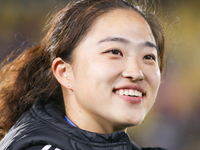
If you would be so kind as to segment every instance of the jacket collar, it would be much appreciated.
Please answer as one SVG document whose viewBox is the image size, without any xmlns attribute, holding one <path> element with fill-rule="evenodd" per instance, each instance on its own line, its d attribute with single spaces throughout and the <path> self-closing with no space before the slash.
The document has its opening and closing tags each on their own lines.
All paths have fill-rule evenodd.
<svg viewBox="0 0 200 150">
<path fill-rule="evenodd" d="M 123 131 L 118 131 L 108 135 L 104 134 L 102 134 L 86 131 L 75 127 L 68 124 L 64 118 L 58 114 L 50 103 L 45 104 L 41 101 L 37 101 L 33 106 L 31 110 L 29 111 L 33 114 L 37 116 L 34 116 L 40 118 L 44 121 L 54 125 L 54 128 L 59 128 L 60 131 L 61 129 L 63 133 L 68 135 L 69 136 L 73 139 L 77 140 L 81 142 L 88 143 L 94 145 L 99 145 L 97 144 L 104 145 L 115 145 L 120 144 L 125 145 L 131 148 L 134 145 L 135 150 L 141 150 L 141 148 L 131 141 L 128 135 Z"/>
</svg>

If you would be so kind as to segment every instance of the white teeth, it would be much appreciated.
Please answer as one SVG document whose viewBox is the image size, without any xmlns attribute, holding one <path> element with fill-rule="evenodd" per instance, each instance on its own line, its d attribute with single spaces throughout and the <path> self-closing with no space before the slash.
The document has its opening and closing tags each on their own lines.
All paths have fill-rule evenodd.
<svg viewBox="0 0 200 150">
<path fill-rule="evenodd" d="M 121 90 L 123 89 L 116 91 L 117 94 L 122 95 L 120 96 L 127 95 L 127 96 L 130 95 L 128 96 L 142 97 L 142 92 L 140 92 L 136 90 L 131 90 L 133 89 L 129 90 Z"/>
<path fill-rule="evenodd" d="M 139 97 L 143 96 L 142 95 L 142 93 L 138 91 L 135 91 L 135 95 Z"/>
<path fill-rule="evenodd" d="M 129 95 L 129 91 L 127 90 L 125 90 L 124 95 Z"/>
<path fill-rule="evenodd" d="M 119 95 L 124 95 L 124 94 L 123 90 L 120 90 L 119 93 Z"/>
<path fill-rule="evenodd" d="M 129 95 L 132 95 L 130 96 L 134 95 L 134 91 L 133 90 L 129 90 Z"/>
</svg>

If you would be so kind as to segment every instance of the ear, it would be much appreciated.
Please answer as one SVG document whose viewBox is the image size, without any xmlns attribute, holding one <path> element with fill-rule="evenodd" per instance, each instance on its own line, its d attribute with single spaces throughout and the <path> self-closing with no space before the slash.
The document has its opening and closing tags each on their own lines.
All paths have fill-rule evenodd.
<svg viewBox="0 0 200 150">
<path fill-rule="evenodd" d="M 72 90 L 70 79 L 71 66 L 70 64 L 65 62 L 59 57 L 55 59 L 52 64 L 52 70 L 55 77 L 60 84 L 65 88 L 69 90 Z"/>
</svg>

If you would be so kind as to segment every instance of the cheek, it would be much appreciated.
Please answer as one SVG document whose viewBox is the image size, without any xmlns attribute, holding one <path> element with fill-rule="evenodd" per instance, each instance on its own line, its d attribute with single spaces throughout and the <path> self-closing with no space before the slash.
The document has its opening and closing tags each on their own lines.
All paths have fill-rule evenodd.
<svg viewBox="0 0 200 150">
<path fill-rule="evenodd" d="M 100 59 L 100 57 L 91 59 L 85 59 L 81 61 L 77 62 L 73 70 L 74 70 L 74 74 L 75 80 L 76 85 L 82 85 L 81 89 L 82 88 L 85 88 L 84 90 L 86 90 L 86 88 L 84 87 L 87 87 L 87 90 L 94 88 L 96 89 L 101 88 L 99 89 L 104 89 L 109 87 L 113 85 L 112 84 L 116 79 L 119 76 L 120 72 L 118 68 L 116 63 L 112 63 L 107 61 L 104 59 Z"/>
<path fill-rule="evenodd" d="M 148 83 L 152 90 L 155 90 L 156 93 L 160 85 L 161 77 L 160 70 L 157 68 L 152 68 L 148 70 L 146 75 L 146 79 Z"/>
<path fill-rule="evenodd" d="M 158 89 L 160 85 L 161 77 L 160 71 L 159 70 L 157 71 L 152 73 L 151 77 L 150 78 L 150 84 L 151 84 L 153 89 L 155 90 L 156 94 L 157 94 Z"/>
<path fill-rule="evenodd" d="M 153 69 L 151 70 L 149 70 L 148 75 L 146 77 L 147 82 L 148 86 L 147 85 L 148 92 L 147 96 L 148 100 L 146 104 L 146 105 L 148 109 L 148 111 L 151 109 L 155 102 L 157 95 L 158 90 L 160 85 L 160 71 L 157 71 Z"/>
<path fill-rule="evenodd" d="M 104 57 L 99 57 L 92 59 L 89 61 L 85 62 L 86 70 L 83 70 L 83 73 L 87 75 L 87 78 L 94 78 L 100 80 L 104 81 L 105 82 L 112 82 L 119 74 L 119 68 L 117 62 L 106 59 L 104 59 Z"/>
</svg>

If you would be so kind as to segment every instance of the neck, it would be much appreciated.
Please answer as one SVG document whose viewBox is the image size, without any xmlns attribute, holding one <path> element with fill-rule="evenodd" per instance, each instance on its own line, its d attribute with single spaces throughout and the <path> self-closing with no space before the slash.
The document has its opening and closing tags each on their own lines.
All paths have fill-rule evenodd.
<svg viewBox="0 0 200 150">
<path fill-rule="evenodd" d="M 125 130 L 125 127 L 121 127 L 121 128 L 115 126 L 108 121 L 104 120 L 99 117 L 99 118 L 95 116 L 95 117 L 89 113 L 85 111 L 80 107 L 79 106 L 75 101 L 71 101 L 74 103 L 69 103 L 72 102 L 68 100 L 67 103 L 66 105 L 65 103 L 66 116 L 79 128 L 88 131 L 103 134 L 110 134 L 114 132 L 119 131 Z"/>
</svg>

